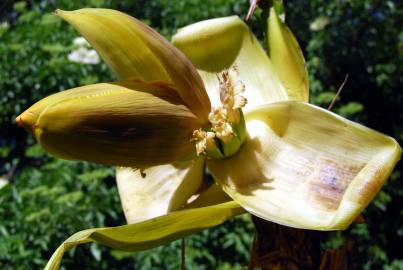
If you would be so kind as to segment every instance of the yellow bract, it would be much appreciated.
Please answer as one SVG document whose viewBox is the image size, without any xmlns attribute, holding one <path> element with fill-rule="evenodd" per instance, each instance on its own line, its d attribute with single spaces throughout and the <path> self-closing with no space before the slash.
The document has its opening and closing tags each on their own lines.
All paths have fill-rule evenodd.
<svg viewBox="0 0 403 270">
<path fill-rule="evenodd" d="M 235 65 L 239 72 L 239 80 L 245 84 L 245 91 L 244 95 L 248 101 L 245 108 L 247 110 L 255 106 L 269 102 L 288 100 L 289 98 L 285 89 L 276 73 L 273 65 L 257 39 L 249 29 L 245 23 L 236 16 L 232 16 L 199 22 L 185 27 L 179 30 L 173 37 L 173 44 L 185 53 L 185 54 L 199 70 L 205 84 L 213 106 L 219 105 L 219 97 L 217 91 L 219 84 L 216 73 L 229 68 Z"/>
<path fill-rule="evenodd" d="M 130 166 L 137 168 L 145 168 L 156 165 L 168 163 L 185 158 L 194 152 L 194 147 L 189 140 L 194 129 L 200 128 L 201 124 L 198 119 L 183 103 L 180 97 L 168 85 L 144 83 L 103 83 L 78 88 L 58 93 L 46 98 L 34 105 L 17 118 L 17 122 L 31 129 L 39 143 L 50 153 L 66 159 L 80 159 L 109 165 Z"/>
<path fill-rule="evenodd" d="M 111 68 L 118 76 L 120 80 L 127 80 L 133 77 L 146 81 L 164 80 L 173 82 L 179 95 L 196 116 L 198 116 L 203 123 L 207 122 L 207 117 L 210 110 L 210 103 L 202 81 L 196 70 L 188 59 L 178 50 L 151 28 L 131 16 L 115 10 L 105 9 L 81 9 L 74 11 L 65 11 L 57 10 L 56 14 L 67 21 L 80 32 L 97 51 Z"/>
<path fill-rule="evenodd" d="M 249 212 L 262 218 L 281 224 L 304 229 L 327 230 L 345 229 L 372 200 L 388 177 L 400 156 L 401 150 L 396 140 L 312 105 L 299 102 L 281 102 L 258 107 L 245 115 L 249 136 L 236 156 L 222 160 L 208 160 L 208 167 L 214 177 L 229 195 Z"/>
<path fill-rule="evenodd" d="M 276 13 L 273 6 L 270 11 L 270 15 L 268 19 L 268 50 L 270 58 L 280 79 L 285 88 L 290 99 L 308 102 L 309 100 L 309 88 L 308 75 L 303 55 L 298 43 L 293 34 L 285 23 L 282 22 Z"/>
<path fill-rule="evenodd" d="M 131 168 L 117 168 L 116 179 L 122 204 L 126 219 L 129 224 L 142 221 L 166 214 L 172 211 L 177 210 L 184 206 L 189 198 L 199 189 L 202 184 L 203 179 L 204 161 L 203 157 L 195 160 L 185 161 L 152 167 L 145 170 L 144 175 L 138 170 L 134 170 Z"/>
<path fill-rule="evenodd" d="M 53 254 L 46 266 L 44 270 L 58 270 L 63 254 L 70 249 L 80 244 L 92 242 L 96 242 L 116 249 L 134 252 L 153 248 L 168 243 L 172 241 L 200 231 L 209 228 L 222 224 L 228 219 L 244 213 L 244 210 L 236 203 L 232 201 L 224 203 L 216 204 L 194 209 L 190 209 L 174 212 L 157 218 L 134 224 L 116 227 L 90 229 L 78 232 L 73 235 L 63 242 Z"/>
</svg>

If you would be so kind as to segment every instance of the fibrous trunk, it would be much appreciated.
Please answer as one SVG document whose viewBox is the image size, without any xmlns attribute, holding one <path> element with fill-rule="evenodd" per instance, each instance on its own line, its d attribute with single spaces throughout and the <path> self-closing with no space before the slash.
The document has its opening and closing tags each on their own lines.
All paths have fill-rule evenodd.
<svg viewBox="0 0 403 270">
<path fill-rule="evenodd" d="M 256 229 L 256 232 L 251 252 L 251 256 L 248 269 L 292 270 L 318 270 L 353 270 L 351 257 L 352 249 L 352 241 L 338 249 L 322 251 L 320 245 L 320 238 L 325 232 L 297 229 L 284 226 L 261 219 L 253 215 L 252 219 Z"/>
</svg>

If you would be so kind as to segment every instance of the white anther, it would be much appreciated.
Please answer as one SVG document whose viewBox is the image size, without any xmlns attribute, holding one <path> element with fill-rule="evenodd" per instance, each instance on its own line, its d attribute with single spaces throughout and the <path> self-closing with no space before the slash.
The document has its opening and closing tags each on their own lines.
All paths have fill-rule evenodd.
<svg viewBox="0 0 403 270">
<path fill-rule="evenodd" d="M 231 126 L 230 123 L 223 121 L 221 121 L 213 126 L 212 130 L 214 131 L 216 136 L 225 143 L 227 143 L 231 141 L 235 135 Z"/>
<path fill-rule="evenodd" d="M 247 104 L 247 100 L 244 96 L 240 95 L 236 96 L 235 99 L 233 109 L 239 109 L 243 107 Z"/>
<path fill-rule="evenodd" d="M 196 152 L 198 156 L 206 154 L 206 151 L 215 147 L 215 143 L 214 140 L 215 134 L 212 132 L 207 132 L 200 129 L 194 131 L 192 137 L 191 141 L 196 143 Z"/>
</svg>

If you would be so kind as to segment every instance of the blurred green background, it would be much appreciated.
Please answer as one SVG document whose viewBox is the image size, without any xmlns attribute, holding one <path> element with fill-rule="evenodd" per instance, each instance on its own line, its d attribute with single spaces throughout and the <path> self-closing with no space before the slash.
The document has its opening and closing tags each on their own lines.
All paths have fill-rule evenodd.
<svg viewBox="0 0 403 270">
<path fill-rule="evenodd" d="M 67 57 L 74 48 L 73 41 L 78 35 L 73 29 L 50 13 L 57 8 L 70 10 L 82 7 L 105 7 L 119 9 L 146 22 L 168 38 L 180 27 L 204 19 L 235 14 L 245 17 L 249 2 L 240 0 L 189 0 L 183 1 L 161 0 L 81 0 L 17 1 L 1 0 L 0 6 L 0 176 L 0 240 L 0 269 L 41 269 L 61 242 L 76 231 L 92 227 L 121 225 L 125 223 L 114 181 L 114 169 L 87 163 L 58 160 L 46 154 L 23 129 L 16 126 L 14 118 L 31 104 L 50 93 L 86 84 L 113 80 L 113 76 L 103 63 L 93 65 L 70 62 Z M 323 107 L 327 107 L 347 73 L 349 79 L 333 111 L 394 137 L 403 145 L 403 95 L 402 88 L 403 48 L 403 9 L 401 1 L 346 1 L 295 0 L 286 2 L 286 20 L 298 39 L 304 52 L 310 74 L 311 102 Z M 336 248 L 349 239 L 355 242 L 354 260 L 357 269 L 403 269 L 403 200 L 402 163 L 399 164 L 386 185 L 365 212 L 365 224 L 353 225 L 345 232 L 322 233 L 322 248 Z M 245 269 L 254 232 L 249 216 L 244 215 L 228 222 L 224 225 L 186 238 L 186 269 Z M 84 245 L 72 250 L 65 255 L 61 269 L 178 269 L 180 243 L 174 242 L 169 245 L 136 254 L 124 253 L 93 244 Z M 258 12 L 250 23 L 257 36 L 262 37 Z"/>
</svg>

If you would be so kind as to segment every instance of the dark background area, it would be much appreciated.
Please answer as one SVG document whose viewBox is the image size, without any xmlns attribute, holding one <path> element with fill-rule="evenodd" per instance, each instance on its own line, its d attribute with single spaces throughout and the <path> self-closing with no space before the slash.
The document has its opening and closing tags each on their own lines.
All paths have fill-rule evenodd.
<svg viewBox="0 0 403 270">
<path fill-rule="evenodd" d="M 183 1 L 161 0 L 138 1 L 134 0 L 28 1 L 19 2 L 3 0 L 0 4 L 0 175 L 9 182 L 0 189 L 0 269 L 41 269 L 61 242 L 74 232 L 91 227 L 114 226 L 125 223 L 114 181 L 114 173 L 112 168 L 81 162 L 62 161 L 47 155 L 24 130 L 16 126 L 14 118 L 31 104 L 48 94 L 81 85 L 113 80 L 113 76 L 104 64 L 89 65 L 70 62 L 66 56 L 74 49 L 73 40 L 79 35 L 72 28 L 50 13 L 57 8 L 69 10 L 84 7 L 106 7 L 121 10 L 146 22 L 168 38 L 180 27 L 204 19 L 236 14 L 244 18 L 248 8 L 247 0 L 189 0 Z M 403 135 L 403 100 L 402 83 L 403 53 L 403 10 L 401 1 L 342 1 L 296 0 L 286 2 L 286 21 L 298 39 L 306 57 L 310 77 L 311 103 L 327 108 L 347 73 L 349 78 L 333 110 L 341 115 L 392 136 L 402 145 Z M 339 247 L 348 240 L 354 241 L 356 269 L 403 269 L 403 185 L 401 180 L 402 166 L 401 161 L 383 189 L 364 213 L 366 223 L 353 225 L 345 232 L 323 233 L 323 248 Z M 228 222 L 222 226 L 186 238 L 187 250 L 187 269 L 244 269 L 249 257 L 249 250 L 253 236 L 253 227 L 248 216 L 244 215 Z M 174 242 L 166 246 L 134 254 L 117 251 L 91 244 L 73 249 L 64 256 L 62 269 L 177 269 L 179 264 L 179 242 Z M 257 36 L 262 38 L 258 11 L 250 24 Z"/>
</svg>

